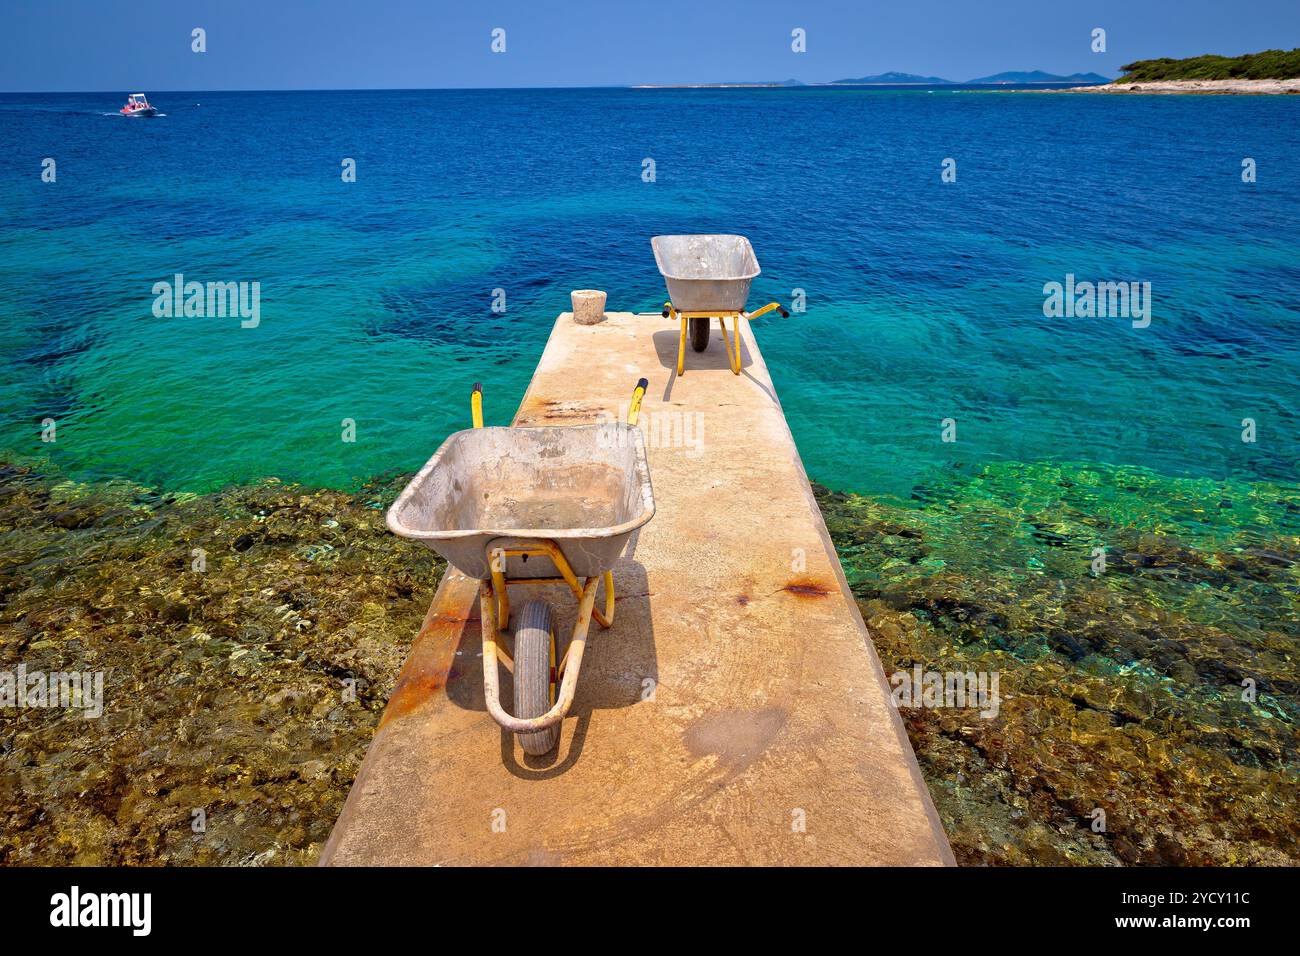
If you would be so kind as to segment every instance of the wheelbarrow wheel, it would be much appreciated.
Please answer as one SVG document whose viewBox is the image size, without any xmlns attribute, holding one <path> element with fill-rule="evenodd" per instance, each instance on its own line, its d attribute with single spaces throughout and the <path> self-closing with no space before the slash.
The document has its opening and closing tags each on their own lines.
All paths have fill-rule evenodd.
<svg viewBox="0 0 1300 956">
<path fill-rule="evenodd" d="M 514 716 L 521 718 L 540 717 L 553 706 L 558 683 L 555 677 L 556 661 L 556 647 L 551 606 L 545 601 L 538 600 L 527 603 L 518 614 L 514 637 Z M 556 747 L 561 727 L 557 724 L 540 731 L 516 734 L 523 752 L 532 755 L 544 755 Z"/>
<path fill-rule="evenodd" d="M 697 352 L 703 352 L 708 346 L 710 335 L 710 319 L 706 317 L 689 319 L 689 329 L 692 348 Z"/>
</svg>

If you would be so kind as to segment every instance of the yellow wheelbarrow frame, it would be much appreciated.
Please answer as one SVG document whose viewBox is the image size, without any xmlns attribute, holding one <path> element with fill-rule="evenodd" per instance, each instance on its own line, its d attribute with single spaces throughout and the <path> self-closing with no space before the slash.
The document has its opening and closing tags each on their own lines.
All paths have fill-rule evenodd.
<svg viewBox="0 0 1300 956">
<path fill-rule="evenodd" d="M 717 316 L 724 338 L 724 344 L 733 374 L 739 376 L 741 369 L 741 339 L 739 322 L 741 318 L 752 320 L 777 309 L 783 317 L 788 317 L 789 312 L 777 302 L 772 302 L 751 313 L 740 310 L 678 311 L 671 302 L 666 302 L 661 314 L 666 318 L 680 319 L 680 330 L 676 374 L 681 377 L 685 371 L 685 356 L 689 324 L 691 319 L 709 319 Z M 726 321 L 727 317 L 733 319 L 734 336 L 729 336 Z"/>
<path fill-rule="evenodd" d="M 590 623 L 593 616 L 603 629 L 611 627 L 614 620 L 616 598 L 612 570 L 581 580 L 576 576 L 556 540 L 532 539 L 520 541 L 498 538 L 488 542 L 485 549 L 491 576 L 480 583 L 480 614 L 485 704 L 492 718 L 506 730 L 518 734 L 528 734 L 544 730 L 562 721 L 572 705 Z M 569 645 L 558 665 L 554 658 L 555 644 L 552 633 L 550 689 L 551 708 L 543 715 L 531 718 L 519 718 L 508 714 L 500 704 L 498 661 L 514 674 L 514 660 L 501 646 L 499 639 L 502 631 L 509 627 L 510 613 L 509 585 L 551 585 L 565 583 L 578 601 L 578 611 Z M 509 557 L 546 557 L 559 570 L 560 577 L 510 578 L 506 575 Z M 635 427 L 648 382 L 641 378 L 634 390 L 626 422 Z M 474 428 L 483 428 L 481 387 L 476 383 L 471 398 L 472 419 Z M 596 607 L 597 588 L 604 583 L 604 611 Z"/>
</svg>

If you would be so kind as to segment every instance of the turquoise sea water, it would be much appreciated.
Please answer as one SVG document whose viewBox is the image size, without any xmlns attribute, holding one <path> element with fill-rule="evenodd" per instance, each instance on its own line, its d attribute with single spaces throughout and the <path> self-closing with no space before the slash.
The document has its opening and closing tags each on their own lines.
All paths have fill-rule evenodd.
<svg viewBox="0 0 1300 956">
<path fill-rule="evenodd" d="M 0 805 L 18 845 L 156 859 L 148 828 L 77 831 L 92 782 L 45 753 L 116 753 L 116 773 L 166 794 L 150 767 L 180 765 L 156 744 L 193 709 L 191 675 L 147 676 L 201 655 L 213 723 L 227 728 L 285 686 L 324 680 L 356 646 L 385 649 L 383 659 L 354 665 L 378 686 L 392 680 L 427 595 L 427 564 L 371 523 L 389 480 L 349 497 L 258 483 L 265 476 L 345 489 L 382 472 L 415 470 L 449 432 L 467 425 L 470 384 L 484 382 L 490 421 L 508 421 L 571 288 L 606 288 L 611 310 L 658 310 L 665 294 L 648 245 L 654 233 L 730 231 L 750 235 L 763 268 L 750 302 L 806 295 L 807 311 L 755 325 L 784 406 L 821 507 L 885 670 L 1000 672 L 1005 706 L 993 721 L 957 709 L 904 711 L 908 734 L 960 862 L 1295 864 L 1300 784 L 1300 449 L 1295 402 L 1299 378 L 1300 98 L 1115 96 L 804 89 L 151 94 L 166 117 L 126 121 L 109 95 L 0 95 L 0 460 L 51 457 L 34 472 L 0 466 L 0 651 L 69 654 L 88 647 L 132 682 L 156 689 L 160 708 L 130 727 L 103 722 L 103 746 L 65 727 L 5 753 L 14 767 L 50 766 L 31 788 L 52 811 L 35 821 L 23 800 Z M 154 317 L 154 285 L 179 273 L 199 282 L 260 282 L 260 325 L 241 329 L 239 318 Z M 1044 287 L 1067 278 L 1151 283 L 1152 319 L 1044 317 Z M 241 759 L 281 768 L 282 746 L 256 728 L 236 739 Z M 179 575 L 197 539 L 217 557 L 209 575 Z M 318 629 L 276 635 L 288 605 L 314 615 Z M 307 814 L 329 832 L 319 792 L 286 786 Z M 231 860 L 262 853 L 268 836 L 250 831 L 230 844 Z M 349 744 L 331 729 L 332 759 L 359 759 L 366 732 Z M 229 784 L 180 769 L 165 779 L 224 792 Z M 262 648 L 259 684 L 228 641 Z M 143 491 L 201 492 L 247 484 L 195 500 Z M 342 159 L 356 159 L 356 183 L 340 180 Z M 55 420 L 57 441 L 41 442 L 42 420 Z M 56 181 L 41 182 L 44 158 L 56 160 Z M 942 442 L 942 420 L 956 421 L 956 442 Z M 505 289 L 507 312 L 492 312 L 494 289 Z M 956 160 L 956 182 L 940 181 L 946 158 Z M 344 419 L 355 421 L 356 442 L 340 441 Z M 309 859 L 313 836 L 289 839 Z M 218 637 L 198 651 L 196 626 Z M 27 839 L 53 824 L 58 840 Z"/>
<path fill-rule="evenodd" d="M 1140 466 L 1168 476 L 1292 481 L 1296 479 L 1300 209 L 1300 102 L 1288 97 L 1104 97 L 1011 93 L 840 90 L 561 90 L 151 94 L 166 116 L 150 122 L 122 120 L 110 94 L 0 96 L 0 370 L 0 447 L 51 455 L 74 477 L 121 475 L 170 489 L 198 491 L 268 475 L 336 486 L 391 468 L 416 468 L 449 430 L 464 426 L 469 384 L 484 381 L 491 419 L 509 419 L 556 315 L 576 286 L 608 289 L 610 309 L 654 310 L 665 296 L 647 241 L 656 232 L 738 231 L 751 237 L 763 268 L 750 302 L 806 291 L 807 312 L 762 321 L 758 334 L 810 474 L 831 486 L 905 498 L 928 474 L 983 462 L 1062 460 Z M 1140 330 L 1124 318 L 1044 319 L 1042 286 L 1067 276 L 1152 283 L 1152 325 Z M 152 285 L 180 271 L 188 280 L 261 282 L 261 326 L 245 330 L 232 318 L 154 318 Z M 940 420 L 956 419 L 958 442 L 940 442 Z M 41 444 L 39 423 L 58 421 L 57 443 Z M 1258 442 L 1241 442 L 1242 418 L 1257 420 Z M 41 182 L 42 158 L 57 160 L 57 182 Z M 341 182 L 342 158 L 357 160 L 357 182 Z M 1258 182 L 1241 182 L 1242 158 L 1256 160 Z M 357 442 L 340 442 L 342 419 L 357 422 Z M 957 182 L 941 183 L 941 162 L 956 159 Z M 506 313 L 491 312 L 495 288 L 506 290 Z M 657 182 L 642 182 L 644 158 L 655 159 Z"/>
</svg>

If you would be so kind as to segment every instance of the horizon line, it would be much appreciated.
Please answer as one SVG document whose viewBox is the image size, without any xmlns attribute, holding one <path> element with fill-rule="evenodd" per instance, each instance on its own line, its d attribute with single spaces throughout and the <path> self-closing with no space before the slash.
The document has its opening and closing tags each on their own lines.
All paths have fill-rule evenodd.
<svg viewBox="0 0 1300 956">
<path fill-rule="evenodd" d="M 692 83 L 649 83 L 543 86 L 481 86 L 409 87 L 365 86 L 349 87 L 241 87 L 176 89 L 156 88 L 155 92 L 167 94 L 180 93 L 245 93 L 296 92 L 300 93 L 353 92 L 437 92 L 551 90 L 750 88 L 796 89 L 802 87 L 842 87 L 858 85 L 900 86 L 1035 85 L 1069 81 L 1063 79 L 1058 81 L 1045 81 L 1041 84 L 1029 84 L 1012 82 L 990 83 L 944 80 L 943 84 L 929 82 L 860 84 L 850 80 L 812 82 L 796 81 L 793 86 L 787 81 L 739 81 Z M 117 94 L 126 87 L 72 90 L 0 90 L 0 95 L 84 95 Z M 1002 71 L 1007 72 L 1033 72 L 1029 71 Z"/>
</svg>

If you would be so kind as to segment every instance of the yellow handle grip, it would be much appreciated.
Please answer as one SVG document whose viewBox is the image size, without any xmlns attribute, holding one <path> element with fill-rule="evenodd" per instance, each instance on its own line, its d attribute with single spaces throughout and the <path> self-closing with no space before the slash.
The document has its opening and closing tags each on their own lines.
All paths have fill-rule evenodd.
<svg viewBox="0 0 1300 956">
<path fill-rule="evenodd" d="M 779 310 L 782 317 L 789 317 L 789 312 L 777 302 L 772 302 L 751 313 L 746 313 L 746 318 L 752 320 L 774 310 Z"/>
<path fill-rule="evenodd" d="M 637 383 L 634 389 L 627 418 L 627 424 L 635 426 L 637 423 L 639 414 L 643 398 L 648 386 L 648 380 L 642 377 Z"/>
</svg>

